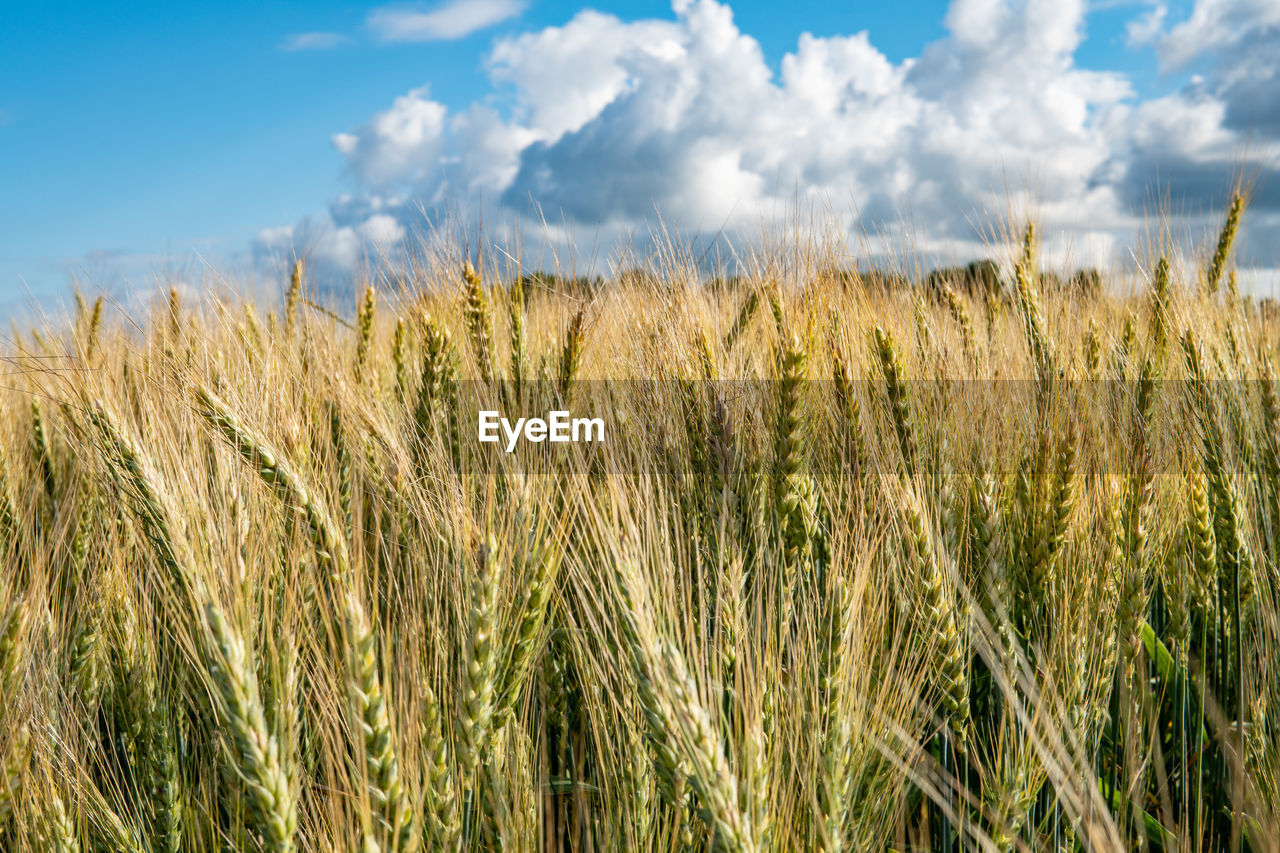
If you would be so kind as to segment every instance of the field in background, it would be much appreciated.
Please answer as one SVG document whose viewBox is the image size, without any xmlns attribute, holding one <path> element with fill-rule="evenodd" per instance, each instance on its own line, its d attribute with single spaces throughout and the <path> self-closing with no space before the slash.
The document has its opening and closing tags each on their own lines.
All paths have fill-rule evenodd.
<svg viewBox="0 0 1280 853">
<path fill-rule="evenodd" d="M 0 848 L 39 850 L 1049 850 L 1276 850 L 1280 833 L 1280 407 L 1273 364 L 1280 319 L 1235 293 L 1229 255 L 1240 206 L 1193 269 L 1153 257 L 1142 289 L 1122 295 L 1087 276 L 1064 288 L 1042 276 L 1031 228 L 1008 276 L 941 274 L 923 288 L 824 272 L 821 257 L 781 264 L 711 287 L 675 266 L 590 287 L 550 279 L 491 283 L 457 259 L 421 273 L 403 299 L 365 290 L 352 325 L 309 304 L 301 265 L 279 311 L 235 303 L 161 305 L 138 325 L 104 322 L 101 302 L 84 305 L 69 327 L 26 334 L 9 354 L 0 413 Z M 603 445 L 525 445 L 511 455 L 475 441 L 478 409 L 536 416 L 556 407 L 609 420 Z"/>
</svg>

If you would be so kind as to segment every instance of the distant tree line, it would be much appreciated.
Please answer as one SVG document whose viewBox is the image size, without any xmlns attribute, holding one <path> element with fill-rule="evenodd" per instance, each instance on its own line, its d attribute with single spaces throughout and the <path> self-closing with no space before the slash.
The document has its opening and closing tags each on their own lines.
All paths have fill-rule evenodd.
<svg viewBox="0 0 1280 853">
<path fill-rule="evenodd" d="M 961 266 L 946 266 L 933 269 L 916 283 L 904 274 L 874 268 L 861 270 L 847 269 L 824 270 L 818 275 L 833 278 L 847 287 L 886 292 L 905 290 L 917 285 L 928 295 L 940 298 L 946 286 L 977 300 L 998 297 L 1004 289 L 999 268 L 991 259 L 980 259 Z M 602 276 L 570 276 L 544 271 L 525 273 L 518 278 L 526 295 L 537 291 L 580 297 L 592 295 L 610 283 L 638 284 L 646 281 L 659 282 L 654 273 L 638 268 L 626 268 L 607 279 Z M 1091 297 L 1099 294 L 1103 287 L 1103 275 L 1097 268 L 1090 267 L 1077 270 L 1067 278 L 1054 271 L 1040 271 L 1039 284 L 1044 291 Z M 715 276 L 707 281 L 707 286 L 718 291 L 733 292 L 750 283 L 750 277 L 742 275 Z"/>
</svg>

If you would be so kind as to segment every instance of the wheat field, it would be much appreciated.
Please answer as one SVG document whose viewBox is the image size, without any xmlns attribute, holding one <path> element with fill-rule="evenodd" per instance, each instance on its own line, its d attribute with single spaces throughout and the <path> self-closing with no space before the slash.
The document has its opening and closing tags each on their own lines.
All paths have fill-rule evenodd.
<svg viewBox="0 0 1280 853">
<path fill-rule="evenodd" d="M 600 282 L 516 274 L 480 257 L 424 256 L 394 286 L 362 286 L 351 319 L 313 303 L 309 270 L 298 262 L 279 302 L 170 300 L 132 318 L 85 298 L 71 321 L 20 333 L 8 347 L 0 424 L 0 849 L 48 851 L 305 851 L 1280 850 L 1280 418 L 1274 353 L 1280 322 L 1268 304 L 1237 294 L 1230 248 L 1243 203 L 1234 202 L 1216 244 L 1148 252 L 1132 280 L 1088 284 L 1041 268 L 1034 228 L 991 275 L 937 274 L 918 286 L 839 268 L 820 251 L 787 251 L 735 278 L 705 282 L 673 251 L 649 270 Z M 606 419 L 603 443 L 503 447 L 476 441 L 479 410 L 538 416 L 555 409 Z"/>
</svg>

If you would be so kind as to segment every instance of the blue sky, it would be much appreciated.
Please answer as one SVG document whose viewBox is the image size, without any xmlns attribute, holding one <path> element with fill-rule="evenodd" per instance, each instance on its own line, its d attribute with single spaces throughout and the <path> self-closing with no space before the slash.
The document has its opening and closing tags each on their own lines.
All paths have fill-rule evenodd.
<svg viewBox="0 0 1280 853">
<path fill-rule="evenodd" d="M 572 127 L 540 128 L 526 116 L 557 93 L 493 74 L 495 51 L 523 35 L 530 40 L 581 16 L 584 6 L 566 2 L 477 0 L 501 19 L 470 32 L 414 41 L 401 13 L 457 12 L 461 4 L 373 5 L 347 3 L 11 3 L 0 28 L 0 305 L 24 299 L 28 287 L 39 300 L 64 292 L 74 270 L 92 284 L 118 289 L 124 280 L 139 286 L 150 271 L 191 267 L 193 251 L 213 261 L 253 257 L 266 229 L 309 223 L 340 231 L 345 224 L 331 209 L 335 199 L 352 196 L 405 224 L 405 210 L 425 198 L 428 208 L 443 190 L 432 172 L 445 173 L 469 138 L 453 127 L 439 131 L 439 144 L 407 152 L 415 167 L 390 173 L 370 158 L 387 154 L 372 117 L 395 114 L 401 97 L 438 106 L 449 122 L 478 107 L 495 106 L 510 137 L 538 140 L 519 154 L 514 185 L 488 184 L 509 199 L 534 186 L 519 177 L 533 174 L 536 157 L 547 158 L 538 174 L 567 168 L 556 149 L 620 111 L 609 107 L 575 118 Z M 947 23 L 949 11 L 968 2 L 970 16 L 1003 12 L 990 26 L 1036 28 L 1034 3 L 962 0 L 958 2 L 847 3 L 793 1 L 705 6 L 702 12 L 731 11 L 735 34 L 758 42 L 764 65 L 777 79 L 803 32 L 825 40 L 867 31 L 869 43 L 891 66 L 920 57 L 930 44 L 946 55 L 954 38 Z M 1194 83 L 1220 96 L 1227 85 L 1211 77 L 1222 63 L 1214 54 L 1184 56 L 1176 64 L 1161 61 L 1179 22 L 1194 23 L 1192 2 L 1170 4 L 1148 36 L 1135 38 L 1132 28 L 1162 7 L 1142 2 L 1094 2 L 1059 27 L 1076 26 L 1085 36 L 1065 48 L 1073 71 L 1106 71 L 1132 90 L 1121 98 L 1067 86 L 1068 96 L 1085 102 L 1093 124 L 1120 101 L 1131 105 L 1171 97 Z M 661 20 L 673 28 L 659 35 L 688 44 L 736 35 L 698 23 L 700 3 L 599 2 L 588 7 L 617 17 L 621 26 Z M 1220 40 L 1224 50 L 1276 30 L 1264 7 L 1272 0 L 1199 0 L 1225 12 L 1264 6 L 1252 29 L 1248 18 Z M 552 187 L 539 184 L 548 199 L 564 201 L 584 226 L 617 220 L 606 201 L 576 206 L 569 177 Z M 641 82 L 611 95 L 617 103 L 644 89 L 645 73 L 631 62 L 636 46 L 621 46 L 607 57 Z M 717 130 L 696 127 L 661 141 L 667 156 L 681 146 L 697 147 Z M 827 189 L 841 186 L 841 176 L 816 163 L 795 173 Z M 601 158 L 577 140 L 572 162 L 595 163 L 597 169 L 627 168 Z M 335 147 L 333 134 L 350 132 L 374 153 L 345 153 Z M 948 61 L 975 79 L 986 72 L 952 49 Z M 1091 158 L 1085 185 L 1096 186 L 1105 156 Z M 619 28 L 601 29 L 600 39 L 629 37 Z M 1143 136 L 1110 143 L 1115 153 Z M 549 35 L 538 49 L 560 50 Z M 853 65 L 848 75 L 869 74 L 865 65 Z M 1208 68 L 1208 84 L 1190 75 Z"/>
</svg>

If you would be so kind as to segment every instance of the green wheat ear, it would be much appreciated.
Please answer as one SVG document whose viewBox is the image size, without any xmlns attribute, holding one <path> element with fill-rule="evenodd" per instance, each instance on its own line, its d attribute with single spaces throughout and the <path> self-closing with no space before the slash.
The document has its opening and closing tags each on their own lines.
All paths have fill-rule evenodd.
<svg viewBox="0 0 1280 853">
<path fill-rule="evenodd" d="M 285 317 L 286 331 L 291 335 L 297 326 L 298 309 L 302 294 L 302 285 L 304 269 L 302 259 L 296 259 L 292 267 L 289 286 L 286 294 L 285 307 Z"/>
<path fill-rule="evenodd" d="M 1233 196 L 1206 273 L 1206 284 L 1210 294 L 1216 294 L 1232 247 L 1234 242 L 1245 203 L 1245 196 L 1238 191 Z"/>
<path fill-rule="evenodd" d="M 403 317 L 398 317 L 393 335 L 392 350 L 392 359 L 396 383 L 396 399 L 402 402 L 407 398 L 408 380 L 407 351 L 407 326 Z"/>
<path fill-rule="evenodd" d="M 977 347 L 975 331 L 968 310 L 959 294 L 949 285 L 944 285 L 943 293 L 950 311 L 961 331 L 966 355 L 971 361 L 977 359 Z"/>
<path fill-rule="evenodd" d="M 42 407 L 38 399 L 33 398 L 31 402 L 32 426 L 32 440 L 34 451 L 34 455 L 38 463 L 46 494 L 51 506 L 56 502 L 57 485 L 52 450 L 49 436 Z"/>
<path fill-rule="evenodd" d="M 249 794 L 250 807 L 266 841 L 267 848 L 278 853 L 289 853 L 296 849 L 294 838 L 297 827 L 297 815 L 292 784 L 284 770 L 280 744 L 269 731 L 258 692 L 257 680 L 249 663 L 243 643 L 226 621 L 220 608 L 208 604 L 205 609 L 204 618 L 216 652 L 210 659 L 210 670 Z"/>
<path fill-rule="evenodd" d="M 570 406 L 572 402 L 574 383 L 577 377 L 581 361 L 585 335 L 585 319 L 586 305 L 581 305 L 570 320 L 561 354 L 557 379 L 557 389 L 560 397 L 566 406 Z"/>
<path fill-rule="evenodd" d="M 498 594 L 503 572 L 496 541 L 491 536 L 480 549 L 477 559 L 477 570 L 472 582 L 470 610 L 468 615 L 469 641 L 460 727 L 463 745 L 460 760 L 469 782 L 473 780 L 478 766 L 484 759 L 487 751 L 496 691 Z"/>
<path fill-rule="evenodd" d="M 442 729 L 440 705 L 434 691 L 429 686 L 424 688 L 422 730 L 422 747 L 425 758 L 424 801 L 424 819 L 432 850 L 456 850 L 461 842 L 461 826 L 459 820 L 459 808 L 454 789 L 449 743 Z"/>
<path fill-rule="evenodd" d="M 463 264 L 462 274 L 466 288 L 464 313 L 467 327 L 482 380 L 489 382 L 493 377 L 493 322 L 481 278 L 469 260 Z"/>
<path fill-rule="evenodd" d="M 760 303 L 760 293 L 758 289 L 751 289 L 743 301 L 733 322 L 724 339 L 724 348 L 726 352 L 732 352 L 737 342 L 748 328 L 757 313 Z"/>
<path fill-rule="evenodd" d="M 1150 335 L 1154 353 L 1159 357 L 1163 357 L 1168 342 L 1170 330 L 1170 268 L 1167 256 L 1162 255 L 1157 263 L 1152 282 L 1150 314 Z"/>
<path fill-rule="evenodd" d="M 358 311 L 358 336 L 355 366 L 355 377 L 357 382 L 362 382 L 369 370 L 369 359 L 372 348 L 372 341 L 377 309 L 376 289 L 370 286 L 365 289 Z"/>
<path fill-rule="evenodd" d="M 931 524 L 925 517 L 923 506 L 910 485 L 906 484 L 903 489 L 907 541 L 921 590 L 926 621 L 933 630 L 938 648 L 938 667 L 942 700 L 952 732 L 954 747 L 962 755 L 968 750 L 971 709 L 969 694 L 969 663 L 965 625 L 966 603 L 955 598 L 950 581 L 938 561 L 938 548 Z"/>
<path fill-rule="evenodd" d="M 1017 296 L 1023 317 L 1025 335 L 1036 367 L 1037 378 L 1042 386 L 1053 379 L 1054 373 L 1052 346 L 1046 327 L 1039 292 L 1040 277 L 1037 267 L 1037 250 L 1038 244 L 1034 224 L 1029 222 L 1025 229 L 1022 254 L 1014 269 Z"/>
<path fill-rule="evenodd" d="M 104 297 L 100 295 L 95 300 L 89 320 L 86 334 L 85 361 L 91 361 L 98 344 L 103 311 Z"/>
<path fill-rule="evenodd" d="M 883 377 L 890 414 L 904 469 L 909 478 L 914 476 L 916 468 L 916 443 L 911 418 L 911 405 L 907 390 L 905 371 L 899 352 L 891 335 L 877 325 L 874 330 L 875 350 Z"/>
</svg>

